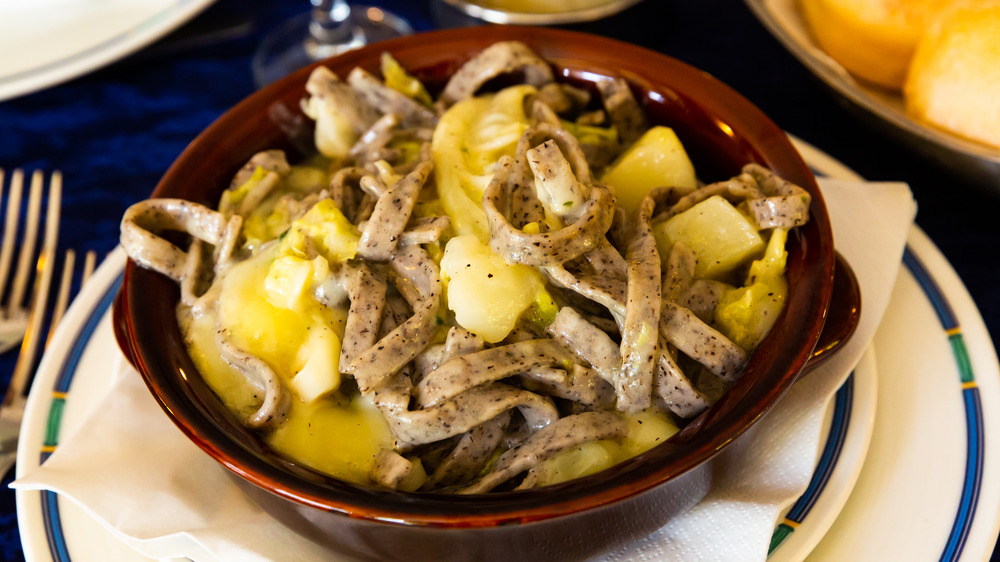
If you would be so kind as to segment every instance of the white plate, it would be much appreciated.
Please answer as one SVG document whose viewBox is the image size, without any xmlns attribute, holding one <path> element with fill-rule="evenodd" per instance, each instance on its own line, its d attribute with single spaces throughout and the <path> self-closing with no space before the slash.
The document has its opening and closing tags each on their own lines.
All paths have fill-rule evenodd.
<svg viewBox="0 0 1000 562">
<path fill-rule="evenodd" d="M 117 350 L 110 324 L 110 305 L 120 283 L 125 254 L 119 249 L 114 252 L 95 273 L 65 316 L 42 361 L 27 404 L 18 449 L 17 476 L 22 475 L 31 465 L 38 466 L 51 452 L 61 437 L 77 429 L 97 397 L 102 396 L 113 382 L 111 375 L 119 370 L 119 362 L 124 360 Z M 54 493 L 16 491 L 16 509 L 24 554 L 27 561 L 71 560 L 103 560 L 125 562 L 145 560 L 70 501 L 59 501 Z"/>
<path fill-rule="evenodd" d="M 3 0 L 0 4 L 0 101 L 39 90 L 71 79 L 113 62 L 147 45 L 183 24 L 209 6 L 215 0 Z"/>
<path fill-rule="evenodd" d="M 852 109 L 858 109 L 864 115 L 874 118 L 874 123 L 955 173 L 994 190 L 1000 185 L 1000 150 L 989 147 L 923 124 L 909 117 L 904 110 L 901 95 L 856 80 L 821 50 L 814 42 L 799 11 L 797 0 L 745 0 L 746 4 L 776 39 L 811 72 L 844 99 Z"/>
<path fill-rule="evenodd" d="M 873 342 L 877 350 L 878 390 L 875 425 L 870 448 L 857 483 L 839 517 L 808 558 L 821 561 L 867 560 L 988 560 L 995 547 L 1000 526 L 1000 370 L 995 349 L 978 310 L 956 273 L 922 230 L 914 227 L 909 234 L 902 267 L 887 312 Z M 860 179 L 854 172 L 812 147 L 797 142 L 798 149 L 818 174 L 844 179 Z"/>
</svg>

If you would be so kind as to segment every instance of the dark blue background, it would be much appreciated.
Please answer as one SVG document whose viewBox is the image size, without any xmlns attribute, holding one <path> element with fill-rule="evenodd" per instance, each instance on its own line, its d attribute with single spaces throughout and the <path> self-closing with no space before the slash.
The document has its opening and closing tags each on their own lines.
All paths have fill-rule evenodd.
<svg viewBox="0 0 1000 562">
<path fill-rule="evenodd" d="M 0 167 L 64 171 L 65 183 L 61 247 L 107 253 L 116 245 L 120 215 L 129 204 L 147 196 L 170 163 L 205 126 L 254 90 L 249 61 L 263 34 L 278 23 L 307 9 L 307 0 L 221 0 L 203 14 L 158 43 L 109 67 L 47 90 L 0 103 Z M 713 74 L 749 98 L 782 127 L 832 155 L 870 180 L 908 181 L 919 204 L 917 223 L 929 234 L 961 276 L 978 305 L 992 334 L 1000 334 L 1000 194 L 1000 184 L 992 192 L 970 186 L 872 129 L 860 118 L 841 107 L 837 99 L 774 40 L 742 3 L 723 0 L 649 0 L 612 18 L 570 28 L 618 38 L 671 55 Z M 22 559 L 14 512 L 13 494 L 5 488 L 0 492 L 0 556 L 9 561 Z M 377 3 L 406 18 L 418 30 L 433 29 L 429 4 L 425 1 L 385 0 Z M 0 358 L 3 380 L 8 379 L 14 363 L 13 351 Z M 203 31 L 229 30 L 224 39 L 204 40 Z M 979 506 L 993 512 L 999 506 Z"/>
</svg>

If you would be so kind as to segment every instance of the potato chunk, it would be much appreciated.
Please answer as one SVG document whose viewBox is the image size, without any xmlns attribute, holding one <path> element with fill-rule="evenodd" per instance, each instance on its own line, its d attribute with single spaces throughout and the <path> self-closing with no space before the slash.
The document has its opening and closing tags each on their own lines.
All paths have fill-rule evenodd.
<svg viewBox="0 0 1000 562">
<path fill-rule="evenodd" d="M 306 214 L 294 222 L 282 240 L 280 252 L 284 255 L 297 255 L 311 257 L 315 252 L 326 258 L 329 262 L 334 263 L 353 258 L 357 253 L 360 234 L 330 199 L 324 199 L 315 204 Z"/>
<path fill-rule="evenodd" d="M 520 264 L 510 265 L 493 252 L 474 235 L 466 235 L 451 239 L 446 246 L 441 263 L 442 274 L 448 278 L 447 293 L 448 308 L 455 313 L 457 324 L 492 343 L 500 341 L 508 335 L 521 315 L 531 306 L 547 295 L 541 278 L 533 268 Z"/>
<path fill-rule="evenodd" d="M 292 379 L 290 385 L 294 392 L 304 402 L 309 403 L 337 389 L 341 381 L 339 369 L 339 360 L 341 348 L 340 338 L 327 326 L 321 323 L 317 323 L 309 327 L 309 336 L 304 346 L 300 348 L 297 359 L 303 363 L 303 367 Z"/>
<path fill-rule="evenodd" d="M 698 260 L 695 272 L 696 277 L 720 278 L 761 253 L 765 246 L 764 241 L 750 220 L 725 199 L 715 195 L 655 226 L 653 230 L 660 256 L 668 256 L 674 244 L 679 241 L 696 254 Z"/>
<path fill-rule="evenodd" d="M 308 260 L 289 255 L 278 256 L 271 265 L 264 280 L 265 296 L 273 306 L 294 310 L 300 309 L 306 301 L 302 299 L 311 298 L 312 285 L 323 281 L 329 273 L 329 265 L 325 258 L 318 256 L 312 260 Z"/>
<path fill-rule="evenodd" d="M 652 188 L 665 186 L 696 187 L 697 183 L 693 165 L 680 141 L 672 129 L 657 125 L 649 130 L 611 164 L 601 180 L 615 188 L 619 204 L 631 215 L 638 206 L 640 201 Z"/>
</svg>

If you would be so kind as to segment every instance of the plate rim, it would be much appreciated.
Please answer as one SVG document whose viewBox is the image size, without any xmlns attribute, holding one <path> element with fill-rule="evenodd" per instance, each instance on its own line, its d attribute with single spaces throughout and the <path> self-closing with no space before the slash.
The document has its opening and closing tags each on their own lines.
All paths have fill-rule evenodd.
<svg viewBox="0 0 1000 562">
<path fill-rule="evenodd" d="M 851 494 L 863 468 L 873 433 L 877 402 L 877 384 L 878 372 L 876 362 L 877 348 L 872 345 L 867 348 L 853 372 L 839 389 L 828 405 L 830 421 L 826 428 L 825 444 L 820 448 L 816 467 L 804 492 L 783 510 L 771 538 L 767 558 L 771 562 L 801 560 L 816 547 L 836 520 Z M 839 421 L 839 441 L 830 441 L 831 436 L 837 437 Z M 838 415 L 846 415 L 847 420 L 838 420 Z"/>
<path fill-rule="evenodd" d="M 41 361 L 26 404 L 17 451 L 16 478 L 23 476 L 28 469 L 40 465 L 40 455 L 52 453 L 45 450 L 48 439 L 50 416 L 61 416 L 52 406 L 57 403 L 56 409 L 61 409 L 69 393 L 59 393 L 54 389 L 65 364 L 62 360 L 68 357 L 84 326 L 94 316 L 98 326 L 109 310 L 99 315 L 93 313 L 103 297 L 113 291 L 126 260 L 124 252 L 118 246 L 95 271 L 87 285 L 69 307 Z M 23 554 L 27 561 L 54 560 L 44 518 L 45 500 L 43 491 L 15 489 L 16 516 Z M 66 547 L 64 543 L 55 547 Z M 55 493 L 47 492 L 53 498 Z"/>
<path fill-rule="evenodd" d="M 997 546 L 997 538 L 1000 533 L 1000 509 L 985 510 L 979 496 L 985 474 L 985 425 L 983 421 L 983 404 L 972 363 L 975 357 L 986 358 L 987 376 L 1000 373 L 1000 361 L 980 312 L 960 277 L 934 242 L 920 227 L 914 224 L 909 231 L 901 262 L 901 270 L 911 275 L 920 286 L 920 294 L 935 308 L 936 316 L 951 345 L 963 399 L 966 427 L 966 455 L 962 493 L 955 519 L 940 557 L 941 561 L 953 561 L 975 556 L 988 560 Z M 804 159 L 821 172 L 825 170 L 829 178 L 863 182 L 862 177 L 840 161 L 802 139 L 793 136 L 792 141 L 802 154 Z M 993 517 L 991 539 L 971 553 L 969 539 L 976 516 L 988 513 Z M 984 347 L 974 356 L 966 342 L 967 333 Z M 956 309 L 966 307 L 973 314 L 960 320 Z M 936 267 L 927 267 L 927 261 L 938 261 Z M 980 380 L 986 379 L 981 371 Z"/>
</svg>

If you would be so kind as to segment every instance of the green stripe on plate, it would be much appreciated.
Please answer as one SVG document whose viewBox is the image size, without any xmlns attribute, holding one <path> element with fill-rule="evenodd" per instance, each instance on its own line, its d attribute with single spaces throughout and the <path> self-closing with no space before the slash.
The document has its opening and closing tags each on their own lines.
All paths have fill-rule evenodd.
<svg viewBox="0 0 1000 562">
<path fill-rule="evenodd" d="M 768 551 L 768 555 L 769 555 L 780 546 L 783 542 L 794 530 L 792 527 L 785 523 L 781 523 L 776 527 L 774 532 L 772 535 Z"/>
<path fill-rule="evenodd" d="M 967 348 L 964 339 L 960 333 L 949 335 L 949 338 L 957 364 L 959 371 L 961 382 L 965 383 L 972 382 L 975 380 Z"/>
<path fill-rule="evenodd" d="M 46 425 L 44 446 L 50 447 L 54 447 L 58 444 L 59 430 L 62 416 L 65 405 L 65 398 L 53 398 L 50 408 L 48 419 Z"/>
</svg>

